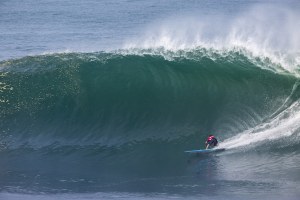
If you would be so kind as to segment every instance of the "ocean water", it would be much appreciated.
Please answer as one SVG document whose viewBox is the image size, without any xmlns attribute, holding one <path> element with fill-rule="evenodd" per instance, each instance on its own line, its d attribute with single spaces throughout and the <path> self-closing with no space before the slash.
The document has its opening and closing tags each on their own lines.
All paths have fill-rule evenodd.
<svg viewBox="0 0 300 200">
<path fill-rule="evenodd" d="M 122 0 L 112 1 L 104 0 L 70 1 L 46 0 L 42 1 L 24 0 L 1 0 L 0 8 L 0 200 L 11 200 L 128 199 L 217 199 L 280 199 L 295 200 L 300 199 L 300 2 L 296 0 L 247 0 L 243 1 L 191 0 Z M 204 143 L 208 134 L 213 134 L 220 140 L 219 148 L 226 148 L 225 152 L 203 155 L 188 155 L 185 150 L 204 148 Z"/>
</svg>

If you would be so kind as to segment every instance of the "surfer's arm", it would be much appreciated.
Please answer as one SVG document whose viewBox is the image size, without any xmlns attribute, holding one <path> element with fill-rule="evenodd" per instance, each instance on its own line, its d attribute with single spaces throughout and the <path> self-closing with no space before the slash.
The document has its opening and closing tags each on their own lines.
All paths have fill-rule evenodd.
<svg viewBox="0 0 300 200">
<path fill-rule="evenodd" d="M 209 147 L 209 144 L 206 143 L 206 149 L 210 148 Z"/>
</svg>

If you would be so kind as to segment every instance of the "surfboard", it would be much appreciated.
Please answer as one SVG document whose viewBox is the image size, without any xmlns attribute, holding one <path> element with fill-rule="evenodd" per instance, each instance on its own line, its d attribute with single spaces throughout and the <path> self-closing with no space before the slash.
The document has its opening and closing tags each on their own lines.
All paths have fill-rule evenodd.
<svg viewBox="0 0 300 200">
<path fill-rule="evenodd" d="M 224 151 L 225 151 L 225 148 L 217 148 L 215 149 L 206 149 L 192 150 L 184 151 L 187 153 L 198 153 L 200 154 L 213 153 Z"/>
</svg>

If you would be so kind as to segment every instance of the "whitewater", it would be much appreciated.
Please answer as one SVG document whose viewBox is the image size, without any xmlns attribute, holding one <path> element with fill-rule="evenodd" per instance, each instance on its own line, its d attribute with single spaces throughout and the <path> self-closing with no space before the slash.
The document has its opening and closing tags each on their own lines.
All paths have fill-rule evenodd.
<svg viewBox="0 0 300 200">
<path fill-rule="evenodd" d="M 0 3 L 0 68 L 0 199 L 160 199 L 298 199 L 300 176 L 300 83 L 299 77 L 300 57 L 300 5 L 298 1 L 216 1 L 161 1 L 96 1 L 80 2 L 47 0 L 39 3 L 32 1 L 21 2 L 9 1 Z M 227 150 L 216 154 L 192 156 L 185 154 L 185 150 L 204 148 L 204 143 L 208 134 L 214 134 L 219 140 L 219 147 Z"/>
</svg>

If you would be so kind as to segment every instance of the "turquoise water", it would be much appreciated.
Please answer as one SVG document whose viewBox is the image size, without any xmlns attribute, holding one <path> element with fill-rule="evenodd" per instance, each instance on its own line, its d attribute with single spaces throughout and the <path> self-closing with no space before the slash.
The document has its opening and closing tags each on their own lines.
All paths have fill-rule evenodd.
<svg viewBox="0 0 300 200">
<path fill-rule="evenodd" d="M 299 14 L 300 4 L 296 1 L 242 1 L 116 1 L 67 1 L 61 2 L 49 0 L 37 3 L 32 1 L 3 1 L 0 5 L 0 118 L 0 167 L 0 199 L 200 199 L 298 199 L 300 178 L 299 135 L 300 125 L 299 86 L 300 34 Z M 208 155 L 189 155 L 183 151 L 203 148 L 205 139 L 210 132 L 216 136 L 226 151 Z"/>
</svg>

